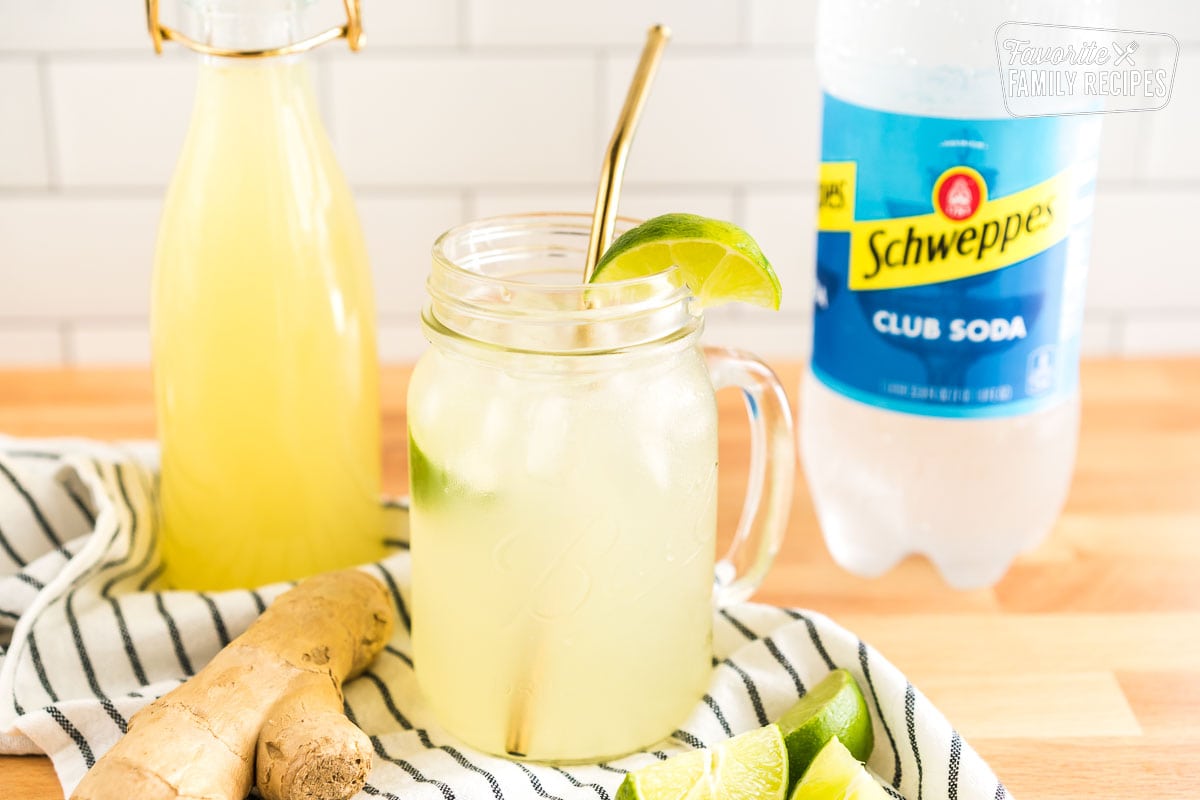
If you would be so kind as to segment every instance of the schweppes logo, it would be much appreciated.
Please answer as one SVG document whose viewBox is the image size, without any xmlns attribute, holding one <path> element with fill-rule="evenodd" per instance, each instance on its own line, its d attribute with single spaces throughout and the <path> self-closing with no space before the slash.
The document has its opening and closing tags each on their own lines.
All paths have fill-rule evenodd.
<svg viewBox="0 0 1200 800">
<path fill-rule="evenodd" d="M 1030 188 L 996 199 L 988 199 L 987 183 L 977 171 L 962 165 L 945 170 L 935 183 L 932 194 L 933 214 L 877 220 L 854 220 L 856 162 L 828 162 L 821 165 L 818 228 L 822 231 L 850 232 L 849 288 L 856 291 L 899 288 L 950 281 L 1008 267 L 1047 249 L 1067 237 L 1069 222 L 1067 203 L 1070 186 L 1068 170 Z"/>
</svg>

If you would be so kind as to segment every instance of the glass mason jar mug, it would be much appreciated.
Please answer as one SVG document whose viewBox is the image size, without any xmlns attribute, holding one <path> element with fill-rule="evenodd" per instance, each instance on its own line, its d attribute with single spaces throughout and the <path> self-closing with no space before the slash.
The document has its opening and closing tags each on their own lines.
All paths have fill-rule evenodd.
<svg viewBox="0 0 1200 800">
<path fill-rule="evenodd" d="M 452 229 L 436 242 L 422 326 L 432 345 L 414 368 L 408 400 L 415 661 L 421 689 L 444 727 L 477 749 L 515 757 L 564 762 L 616 756 L 652 744 L 680 725 L 705 691 L 710 678 L 714 568 L 717 604 L 744 601 L 760 583 L 781 542 L 790 505 L 795 465 L 790 413 L 783 390 L 771 371 L 753 357 L 726 350 L 700 350 L 701 322 L 676 271 L 610 284 L 581 284 L 590 217 L 545 214 L 491 219 Z M 716 565 L 717 417 L 713 388 L 741 387 L 750 416 L 752 447 L 747 503 L 729 552 Z"/>
</svg>

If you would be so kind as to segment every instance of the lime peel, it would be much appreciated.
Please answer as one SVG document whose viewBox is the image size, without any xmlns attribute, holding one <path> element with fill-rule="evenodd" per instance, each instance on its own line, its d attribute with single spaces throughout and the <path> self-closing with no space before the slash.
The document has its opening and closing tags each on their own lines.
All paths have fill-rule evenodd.
<svg viewBox="0 0 1200 800">
<path fill-rule="evenodd" d="M 785 800 L 789 783 L 787 751 L 781 734 L 774 724 L 733 737 L 721 743 L 711 750 L 701 750 L 684 753 L 629 773 L 619 788 L 615 800 Z"/>
<path fill-rule="evenodd" d="M 862 763 L 858 760 L 836 736 L 831 738 L 816 756 L 795 787 L 788 800 L 888 800 L 888 794 Z"/>
<path fill-rule="evenodd" d="M 809 690 L 809 692 L 779 718 L 778 723 L 787 745 L 793 782 L 797 781 L 828 741 L 836 736 L 856 759 L 866 762 L 874 747 L 874 735 L 869 711 L 864 697 L 852 674 L 844 669 L 835 669 Z"/>
<path fill-rule="evenodd" d="M 758 244 L 747 232 L 732 223 L 691 214 L 675 213 L 656 217 L 626 232 L 613 243 L 600 260 L 590 280 L 595 283 L 645 277 L 677 266 L 700 307 L 709 307 L 732 301 L 739 301 L 778 310 L 781 300 L 781 287 L 777 276 Z"/>
</svg>

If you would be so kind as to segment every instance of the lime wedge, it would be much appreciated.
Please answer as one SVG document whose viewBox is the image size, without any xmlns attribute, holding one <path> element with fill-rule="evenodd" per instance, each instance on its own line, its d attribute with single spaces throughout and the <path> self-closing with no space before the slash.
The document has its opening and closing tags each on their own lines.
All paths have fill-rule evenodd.
<svg viewBox="0 0 1200 800">
<path fill-rule="evenodd" d="M 418 444 L 410 431 L 408 441 L 410 492 L 413 501 L 427 508 L 445 500 L 475 502 L 490 500 L 494 495 L 490 492 L 485 492 L 473 487 L 461 478 L 431 461 Z"/>
<path fill-rule="evenodd" d="M 866 702 L 853 676 L 842 668 L 831 672 L 783 715 L 777 722 L 788 748 L 790 773 L 797 781 L 827 742 L 836 736 L 856 760 L 866 761 L 872 752 L 874 740 L 871 720 Z"/>
<path fill-rule="evenodd" d="M 799 781 L 789 800 L 888 800 L 888 795 L 878 782 L 835 736 L 821 749 Z"/>
<path fill-rule="evenodd" d="M 785 745 L 777 727 L 770 725 L 737 736 L 722 743 L 713 749 L 685 753 L 628 774 L 618 790 L 615 800 L 739 800 L 784 800 L 788 784 L 788 765 Z"/>
<path fill-rule="evenodd" d="M 615 800 L 673 800 L 690 797 L 689 792 L 707 779 L 711 768 L 712 754 L 707 750 L 697 750 L 674 756 L 667 760 L 643 768 L 628 774 L 618 789 Z"/>
<path fill-rule="evenodd" d="M 674 213 L 656 217 L 626 232 L 615 241 L 601 258 L 591 278 L 591 282 L 608 282 L 648 276 L 676 266 L 682 271 L 684 280 L 701 307 L 709 307 L 732 301 L 739 301 L 778 310 L 781 299 L 781 288 L 777 276 L 756 242 L 746 231 L 731 223 L 690 214 Z"/>
</svg>

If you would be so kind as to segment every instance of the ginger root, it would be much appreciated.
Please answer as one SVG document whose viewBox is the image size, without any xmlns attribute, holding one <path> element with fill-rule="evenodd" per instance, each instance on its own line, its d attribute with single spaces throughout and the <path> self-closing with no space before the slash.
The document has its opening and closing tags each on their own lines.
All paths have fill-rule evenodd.
<svg viewBox="0 0 1200 800">
<path fill-rule="evenodd" d="M 343 800 L 360 791 L 371 765 L 371 742 L 343 715 L 342 682 L 362 672 L 389 640 L 395 618 L 387 591 L 379 581 L 359 570 L 346 570 L 310 577 L 279 597 L 245 632 L 221 651 L 197 675 L 132 716 L 125 736 L 90 769 L 72 795 L 74 800 L 245 800 L 257 775 L 259 791 L 269 800 Z"/>
</svg>

